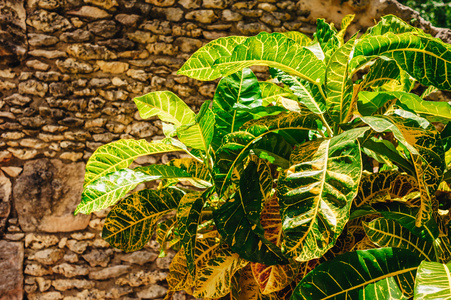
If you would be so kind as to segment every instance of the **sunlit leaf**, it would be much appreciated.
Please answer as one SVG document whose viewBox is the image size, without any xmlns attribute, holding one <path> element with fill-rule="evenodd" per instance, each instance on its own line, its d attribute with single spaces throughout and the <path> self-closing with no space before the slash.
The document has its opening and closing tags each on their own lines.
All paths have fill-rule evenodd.
<svg viewBox="0 0 451 300">
<path fill-rule="evenodd" d="M 298 98 L 287 88 L 280 87 L 279 85 L 269 82 L 259 82 L 262 98 L 262 105 L 266 106 L 273 103 L 278 101 L 281 98 L 285 98 L 295 100 Z"/>
<path fill-rule="evenodd" d="M 451 298 L 451 263 L 445 264 L 434 262 L 423 261 L 418 268 L 415 280 L 415 291 L 414 300 L 431 299 L 447 299 Z"/>
<path fill-rule="evenodd" d="M 374 64 L 370 67 L 368 72 L 365 76 L 361 84 L 362 90 L 370 88 L 374 89 L 394 80 L 397 81 L 397 79 L 400 74 L 399 68 L 394 60 L 389 60 L 381 58 L 375 61 Z"/>
<path fill-rule="evenodd" d="M 319 43 L 322 49 L 327 60 L 332 54 L 340 45 L 340 42 L 336 35 L 337 31 L 333 24 L 329 24 L 323 19 L 317 19 L 317 30 L 314 35 L 314 37 Z"/>
<path fill-rule="evenodd" d="M 287 32 L 283 32 L 284 35 L 289 38 L 293 40 L 300 46 L 306 46 L 311 43 L 311 39 L 306 35 L 298 31 L 289 31 Z"/>
</svg>

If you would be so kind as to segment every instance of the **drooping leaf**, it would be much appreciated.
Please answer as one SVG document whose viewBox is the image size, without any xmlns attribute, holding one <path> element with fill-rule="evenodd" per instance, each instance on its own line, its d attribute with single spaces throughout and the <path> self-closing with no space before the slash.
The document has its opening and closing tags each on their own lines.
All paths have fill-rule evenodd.
<svg viewBox="0 0 451 300">
<path fill-rule="evenodd" d="M 239 187 L 232 199 L 225 203 L 213 213 L 215 223 L 223 239 L 230 245 L 231 249 L 237 253 L 243 258 L 252 262 L 258 262 L 270 265 L 287 263 L 279 248 L 264 237 L 264 230 L 260 221 L 260 214 L 262 210 L 262 200 L 268 196 L 272 186 L 272 180 L 271 171 L 268 165 L 263 161 L 258 160 L 257 163 L 251 160 L 243 173 L 240 179 Z"/>
<path fill-rule="evenodd" d="M 187 146 L 192 148 L 202 150 L 207 152 L 213 139 L 215 119 L 212 110 L 208 107 L 211 102 L 207 101 L 203 103 L 200 111 L 196 117 L 194 122 L 182 126 L 177 129 L 177 135 L 181 142 L 182 142 Z"/>
<path fill-rule="evenodd" d="M 415 280 L 414 298 L 415 300 L 438 299 L 447 299 L 451 298 L 451 263 L 445 264 L 434 262 L 422 261 L 418 269 Z"/>
<path fill-rule="evenodd" d="M 405 298 L 413 297 L 414 279 L 417 268 L 422 259 L 417 254 L 405 249 L 387 248 L 378 248 L 380 249 L 361 250 L 345 253 L 330 261 L 325 262 L 318 266 L 301 281 L 296 288 L 291 299 L 293 300 L 304 299 L 312 300 L 321 299 L 362 299 L 364 293 L 366 299 L 400 299 L 398 298 L 391 298 L 390 292 L 394 291 L 398 296 L 401 292 Z"/>
<path fill-rule="evenodd" d="M 221 76 L 221 73 L 211 67 L 217 58 L 230 55 L 235 47 L 243 42 L 248 38 L 243 36 L 230 36 L 217 39 L 212 41 L 195 52 L 181 68 L 178 72 L 179 75 L 185 75 L 192 78 L 200 80 L 213 80 Z"/>
<path fill-rule="evenodd" d="M 366 234 L 373 243 L 380 247 L 387 247 L 400 248 L 410 250 L 416 253 L 428 261 L 435 261 L 436 257 L 435 256 L 433 242 L 421 239 L 399 224 L 395 221 L 383 218 L 379 218 L 368 223 L 362 223 Z"/>
<path fill-rule="evenodd" d="M 224 135 L 235 131 L 246 122 L 253 119 L 252 114 L 248 111 L 240 109 L 240 107 L 256 108 L 262 105 L 262 96 L 259 83 L 257 78 L 249 68 L 244 68 L 243 70 L 221 79 L 216 90 L 213 101 L 213 111 L 215 119 L 214 143 L 219 146 Z"/>
<path fill-rule="evenodd" d="M 175 236 L 173 231 L 176 227 L 176 218 L 174 217 L 166 220 L 162 222 L 158 223 L 156 230 L 156 240 L 160 246 L 160 250 L 159 257 L 166 257 L 168 249 L 173 248 L 171 247 L 179 242 L 179 238 Z"/>
<path fill-rule="evenodd" d="M 432 85 L 440 89 L 451 90 L 451 85 L 449 80 L 449 76 L 446 70 L 450 69 L 451 59 L 451 52 L 445 43 L 437 39 L 421 35 L 415 35 L 410 33 L 396 34 L 390 32 L 383 35 L 371 36 L 359 40 L 355 47 L 354 58 L 361 55 L 368 56 L 381 55 L 395 60 L 399 66 L 422 84 L 427 86 Z"/>
<path fill-rule="evenodd" d="M 93 182 L 109 173 L 128 167 L 135 159 L 141 156 L 179 151 L 185 151 L 184 149 L 171 145 L 165 144 L 158 142 L 148 142 L 144 140 L 136 140 L 128 139 L 126 140 L 120 140 L 99 147 L 89 159 L 86 168 L 84 183 L 85 187 Z"/>
<path fill-rule="evenodd" d="M 343 45 L 344 43 L 344 38 L 347 29 L 354 19 L 355 15 L 351 14 L 350 15 L 346 15 L 342 20 L 341 24 L 341 28 L 339 32 L 336 35 L 336 37 L 339 41 L 339 46 Z"/>
<path fill-rule="evenodd" d="M 433 86 L 430 86 L 422 93 L 421 98 L 422 99 L 424 99 L 433 93 L 439 90 L 437 88 Z"/>
<path fill-rule="evenodd" d="M 376 60 L 372 66 L 370 67 L 368 72 L 365 76 L 361 84 L 362 91 L 369 88 L 375 89 L 373 88 L 379 87 L 387 83 L 395 80 L 396 81 L 400 74 L 399 68 L 394 60 L 389 60 L 382 58 Z"/>
<path fill-rule="evenodd" d="M 162 121 L 174 124 L 177 127 L 195 122 L 195 114 L 183 100 L 173 93 L 169 91 L 158 91 L 156 92 L 152 92 L 142 96 L 134 98 L 134 101 L 139 111 L 141 118 L 147 119 L 153 116 L 158 116 Z"/>
<path fill-rule="evenodd" d="M 247 67 L 254 65 L 262 65 L 277 68 L 308 81 L 317 84 L 324 80 L 325 68 L 324 64 L 310 51 L 297 44 L 294 40 L 287 38 L 284 34 L 276 33 L 268 34 L 270 33 L 262 32 L 256 36 L 248 38 L 245 42 L 239 45 L 235 48 L 230 56 L 220 58 L 215 61 L 214 68 L 222 73 L 222 76 L 227 76 Z"/>
<path fill-rule="evenodd" d="M 126 252 L 136 251 L 145 246 L 152 236 L 153 232 L 158 220 L 166 214 L 176 209 L 183 193 L 175 189 L 170 188 L 156 191 L 152 190 L 144 190 L 134 193 L 123 200 L 110 211 L 105 221 L 102 233 L 102 236 L 109 244 Z"/>
<path fill-rule="evenodd" d="M 186 261 L 188 269 L 192 277 L 195 278 L 195 258 L 194 254 L 195 250 L 197 229 L 200 221 L 202 209 L 205 201 L 201 191 L 192 193 L 185 194 L 180 201 L 177 211 L 178 232 L 180 237 L 181 246 L 184 248 L 184 252 L 186 256 Z"/>
<path fill-rule="evenodd" d="M 299 261 L 306 261 L 320 257 L 335 244 L 336 240 L 341 233 L 348 219 L 352 200 L 356 195 L 362 169 L 359 144 L 356 139 L 365 132 L 368 128 L 360 128 L 345 132 L 330 139 L 321 139 L 307 142 L 294 149 L 290 159 L 291 167 L 280 175 L 277 187 L 281 212 L 284 235 L 282 249 L 285 254 Z"/>
<path fill-rule="evenodd" d="M 326 101 L 327 113 L 333 121 L 339 124 L 348 122 L 352 114 L 354 106 L 352 102 L 353 96 L 353 84 L 352 79 L 349 75 L 349 68 L 348 64 L 350 59 L 350 55 L 354 48 L 354 44 L 356 37 L 356 35 L 335 51 L 328 62 L 326 69 L 326 75 L 327 79 L 326 86 L 327 97 Z"/>
</svg>

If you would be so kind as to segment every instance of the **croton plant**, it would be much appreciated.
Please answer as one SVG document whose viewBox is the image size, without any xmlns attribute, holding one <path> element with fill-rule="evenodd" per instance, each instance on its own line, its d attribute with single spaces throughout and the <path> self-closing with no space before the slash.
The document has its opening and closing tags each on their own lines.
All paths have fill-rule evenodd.
<svg viewBox="0 0 451 300">
<path fill-rule="evenodd" d="M 320 18 L 313 39 L 299 32 L 263 33 L 251 37 L 235 36 L 219 38 L 202 47 L 183 65 L 178 74 L 205 81 L 220 79 L 213 100 L 204 102 L 197 114 L 171 91 L 153 92 L 134 99 L 142 119 L 157 117 L 162 121 L 165 138 L 161 140 L 120 140 L 98 147 L 87 163 L 82 199 L 75 212 L 87 214 L 113 206 L 105 221 L 102 236 L 111 245 L 127 252 L 142 249 L 155 234 L 163 257 L 171 248 L 177 252 L 171 263 L 167 279 L 169 300 L 175 291 L 183 290 L 197 298 L 272 299 L 451 299 L 451 271 L 449 230 L 451 139 L 451 110 L 448 102 L 434 102 L 424 99 L 436 90 L 451 90 L 451 46 L 390 14 L 363 34 L 357 33 L 345 41 L 347 27 L 355 16 L 344 17 L 340 31 Z M 137 157 L 178 151 L 185 154 L 166 163 L 129 168 Z M 255 65 L 269 67 L 269 80 L 259 81 L 249 67 Z M 157 188 L 134 191 L 138 184 L 158 180 Z"/>
</svg>

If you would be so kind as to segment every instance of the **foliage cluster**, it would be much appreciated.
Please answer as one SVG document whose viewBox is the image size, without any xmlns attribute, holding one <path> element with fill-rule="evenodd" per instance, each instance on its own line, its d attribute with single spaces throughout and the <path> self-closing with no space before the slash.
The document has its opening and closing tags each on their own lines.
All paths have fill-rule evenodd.
<svg viewBox="0 0 451 300">
<path fill-rule="evenodd" d="M 428 21 L 430 21 L 434 26 L 446 28 L 451 28 L 451 0 L 428 0 L 424 1 L 412 0 L 397 0 L 402 4 L 406 5 L 419 12 L 422 17 Z"/>
<path fill-rule="evenodd" d="M 422 99 L 436 89 L 451 90 L 451 46 L 392 16 L 387 16 L 361 36 L 355 35 L 345 42 L 345 33 L 354 16 L 346 16 L 339 30 L 319 18 L 313 40 L 299 32 L 271 33 L 264 32 L 252 37 L 231 36 L 218 39 L 202 47 L 184 65 L 178 73 L 200 80 L 220 79 L 213 99 L 204 103 L 197 114 L 171 91 L 154 92 L 134 99 L 143 120 L 156 116 L 163 122 L 164 139 L 159 141 L 121 140 L 99 147 L 91 157 L 86 167 L 84 191 L 76 213 L 89 213 L 114 205 L 106 219 L 102 235 L 111 245 L 128 252 L 140 249 L 150 240 L 155 229 L 163 257 L 171 247 L 177 251 L 168 273 L 169 299 L 174 291 L 184 290 L 198 298 L 263 299 L 394 299 L 430 299 L 450 297 L 450 261 L 449 218 L 451 143 L 451 108 L 447 102 L 430 102 Z M 185 158 L 173 159 L 170 163 L 128 168 L 139 156 L 175 152 L 187 154 Z M 260 82 L 249 67 L 253 65 L 268 66 L 272 80 Z M 139 183 L 159 180 L 158 188 L 141 190 L 128 195 Z M 416 82 L 426 87 L 423 96 L 410 93 Z"/>
</svg>

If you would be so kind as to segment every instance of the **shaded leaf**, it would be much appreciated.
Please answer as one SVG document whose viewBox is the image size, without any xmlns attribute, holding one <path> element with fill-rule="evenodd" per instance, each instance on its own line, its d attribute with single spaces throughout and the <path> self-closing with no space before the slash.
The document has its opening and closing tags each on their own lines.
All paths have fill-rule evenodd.
<svg viewBox="0 0 451 300">
<path fill-rule="evenodd" d="M 173 232 L 176 227 L 176 218 L 174 217 L 158 223 L 156 230 L 156 240 L 160 246 L 160 250 L 159 257 L 166 257 L 168 249 L 172 248 L 176 244 L 179 242 L 179 238 L 174 236 L 174 232 Z"/>
</svg>

